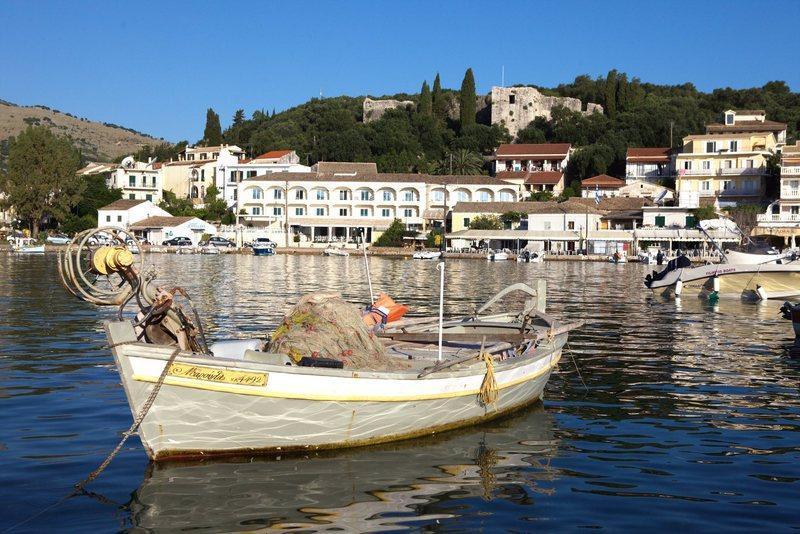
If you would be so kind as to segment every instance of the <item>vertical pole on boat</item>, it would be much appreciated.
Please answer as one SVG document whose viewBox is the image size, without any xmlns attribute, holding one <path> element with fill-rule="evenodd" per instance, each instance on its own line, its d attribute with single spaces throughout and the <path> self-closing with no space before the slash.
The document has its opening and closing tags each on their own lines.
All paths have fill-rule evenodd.
<svg viewBox="0 0 800 534">
<path fill-rule="evenodd" d="M 364 258 L 369 290 L 370 298 L 370 304 L 372 305 L 375 301 L 373 291 L 373 287 L 371 281 L 371 276 L 366 248 L 364 232 L 360 228 L 358 230 L 360 237 Z"/>
<path fill-rule="evenodd" d="M 439 312 L 439 320 L 438 343 L 438 361 L 442 360 L 443 331 L 443 310 L 444 288 L 445 266 L 445 262 L 439 262 L 436 267 L 440 272 L 440 289 Z"/>
</svg>

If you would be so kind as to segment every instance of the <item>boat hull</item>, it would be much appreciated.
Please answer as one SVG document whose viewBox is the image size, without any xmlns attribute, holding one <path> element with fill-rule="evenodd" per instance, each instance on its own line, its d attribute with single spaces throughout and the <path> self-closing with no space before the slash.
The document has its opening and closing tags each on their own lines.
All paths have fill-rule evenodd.
<svg viewBox="0 0 800 534">
<path fill-rule="evenodd" d="M 566 341 L 566 335 L 551 340 L 547 350 L 538 349 L 536 358 L 520 357 L 518 363 L 494 365 L 499 395 L 495 404 L 484 405 L 477 396 L 486 370 L 440 373 L 418 380 L 415 373 L 375 373 L 258 365 L 251 362 L 214 361 L 178 357 L 175 363 L 226 372 L 262 373 L 267 376 L 264 386 L 244 386 L 167 376 L 138 433 L 150 457 L 155 460 L 183 457 L 283 452 L 352 447 L 411 438 L 478 423 L 523 407 L 541 398 L 545 386 L 561 355 L 561 348 Z M 138 413 L 150 394 L 169 356 L 168 352 L 141 344 L 116 346 L 114 355 L 133 414 Z"/>
<path fill-rule="evenodd" d="M 741 265 L 720 264 L 697 267 L 677 269 L 663 279 L 653 283 L 650 288 L 654 290 L 663 289 L 675 292 L 677 281 L 681 281 L 681 295 L 692 294 L 703 296 L 716 292 L 719 297 L 731 297 L 751 299 L 788 298 L 800 295 L 800 266 L 771 264 L 755 265 Z"/>
<path fill-rule="evenodd" d="M 258 256 L 268 256 L 275 255 L 275 249 L 271 247 L 253 247 L 253 255 Z"/>
</svg>

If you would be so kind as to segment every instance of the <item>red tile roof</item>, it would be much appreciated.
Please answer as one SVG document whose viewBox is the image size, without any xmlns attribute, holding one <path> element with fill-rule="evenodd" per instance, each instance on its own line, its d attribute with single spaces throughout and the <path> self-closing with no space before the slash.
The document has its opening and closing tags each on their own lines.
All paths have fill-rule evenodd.
<svg viewBox="0 0 800 534">
<path fill-rule="evenodd" d="M 780 132 L 787 129 L 787 124 L 768 120 L 763 121 L 743 120 L 737 120 L 735 124 L 729 125 L 717 123 L 706 124 L 706 133 L 752 132 Z"/>
<path fill-rule="evenodd" d="M 277 159 L 282 157 L 292 152 L 291 150 L 272 150 L 274 151 L 269 151 L 254 158 L 255 159 Z"/>
<path fill-rule="evenodd" d="M 495 155 L 498 157 L 523 156 L 557 156 L 562 159 L 567 156 L 571 147 L 570 143 L 543 143 L 541 144 L 502 144 L 496 151 Z"/>
<path fill-rule="evenodd" d="M 524 183 L 534 185 L 556 185 L 563 179 L 563 173 L 556 171 L 544 171 L 542 172 L 532 172 L 526 179 Z"/>
<path fill-rule="evenodd" d="M 587 179 L 582 180 L 581 184 L 583 189 L 592 189 L 596 187 L 611 188 L 620 188 L 625 185 L 625 181 L 605 174 L 601 174 Z"/>
<path fill-rule="evenodd" d="M 626 159 L 628 163 L 669 163 L 671 153 L 672 149 L 664 147 L 648 147 L 644 148 L 627 148 Z"/>
</svg>

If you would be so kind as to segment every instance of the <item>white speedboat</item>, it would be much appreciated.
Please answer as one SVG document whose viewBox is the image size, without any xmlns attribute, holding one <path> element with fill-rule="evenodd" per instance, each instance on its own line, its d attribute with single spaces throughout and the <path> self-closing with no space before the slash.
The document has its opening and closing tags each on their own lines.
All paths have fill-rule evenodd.
<svg viewBox="0 0 800 534">
<path fill-rule="evenodd" d="M 504 261 L 508 260 L 508 254 L 504 251 L 490 251 L 487 255 L 487 261 Z"/>
<path fill-rule="evenodd" d="M 202 254 L 211 255 L 217 255 L 221 254 L 221 252 L 219 248 L 215 246 L 212 245 L 208 245 L 201 248 L 200 251 Z"/>
<path fill-rule="evenodd" d="M 413 254 L 412 258 L 422 260 L 436 260 L 440 258 L 442 254 L 441 251 L 418 251 Z"/>
<path fill-rule="evenodd" d="M 645 278 L 645 286 L 652 290 L 662 289 L 677 296 L 692 294 L 703 296 L 736 297 L 750 299 L 788 298 L 800 295 L 800 265 L 792 264 L 731 264 L 727 263 L 706 265 L 693 267 L 689 259 L 684 256 L 671 260 L 661 272 L 654 271 Z"/>
<path fill-rule="evenodd" d="M 73 241 L 59 258 L 59 273 L 66 287 L 75 297 L 101 305 L 139 305 L 136 318 L 106 321 L 105 329 L 138 433 L 147 455 L 154 460 L 222 454 L 273 454 L 360 446 L 428 435 L 496 418 L 540 399 L 549 378 L 559 361 L 570 330 L 581 325 L 560 323 L 544 311 L 546 286 L 541 280 L 535 290 L 519 283 L 505 289 L 473 313 L 443 322 L 439 316 L 392 321 L 360 340 L 381 348 L 381 354 L 365 353 L 360 366 L 351 351 L 332 359 L 347 332 L 362 330 L 336 323 L 324 357 L 314 353 L 279 353 L 276 343 L 292 330 L 304 344 L 310 335 L 303 324 L 311 314 L 296 307 L 267 341 L 261 339 L 208 343 L 199 318 L 190 301 L 176 302 L 182 290 L 156 287 L 125 247 L 107 247 L 91 252 Z M 505 295 L 520 290 L 531 296 L 520 311 L 487 312 L 492 306 L 505 306 Z M 97 286 L 83 274 L 88 269 L 105 279 Z M 305 302 L 326 297 L 312 294 Z M 107 282 L 117 289 L 109 293 Z"/>
<path fill-rule="evenodd" d="M 349 252 L 341 248 L 329 247 L 323 250 L 323 255 L 328 256 L 338 256 L 345 257 L 349 256 Z"/>
</svg>

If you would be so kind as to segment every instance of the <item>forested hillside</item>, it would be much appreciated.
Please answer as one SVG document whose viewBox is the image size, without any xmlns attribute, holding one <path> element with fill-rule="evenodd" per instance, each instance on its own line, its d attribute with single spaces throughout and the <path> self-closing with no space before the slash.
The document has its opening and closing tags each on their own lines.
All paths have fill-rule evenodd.
<svg viewBox="0 0 800 534">
<path fill-rule="evenodd" d="M 474 82 L 470 83 L 471 70 L 458 91 L 440 88 L 437 77 L 432 88 L 426 81 L 417 95 L 393 95 L 386 97 L 414 101 L 417 105 L 389 111 L 381 119 L 366 124 L 362 122 L 362 97 L 341 97 L 316 99 L 276 114 L 256 110 L 248 120 L 242 110 L 238 111 L 229 128 L 223 132 L 223 141 L 237 144 L 254 154 L 272 149 L 291 148 L 297 151 L 303 163 L 312 164 L 318 160 L 376 161 L 381 172 L 447 172 L 451 153 L 463 159 L 465 151 L 486 156 L 499 144 L 510 140 L 502 127 L 488 125 L 488 113 L 478 111 L 477 120 L 453 119 L 452 109 L 456 103 L 475 101 Z M 721 112 L 729 108 L 764 108 L 769 119 L 788 123 L 790 143 L 796 138 L 800 119 L 800 94 L 791 91 L 784 82 L 773 81 L 760 88 L 742 89 L 722 88 L 705 94 L 689 83 L 677 86 L 655 85 L 628 78 L 625 74 L 613 71 L 603 78 L 577 77 L 573 82 L 553 88 L 539 88 L 543 93 L 580 98 L 583 103 L 596 102 L 604 106 L 604 113 L 586 116 L 563 109 L 555 109 L 551 121 L 538 120 L 520 132 L 518 142 L 570 142 L 579 149 L 567 174 L 573 180 L 601 173 L 622 175 L 627 146 L 679 146 L 684 135 L 703 132 L 705 123 L 719 120 Z"/>
</svg>

